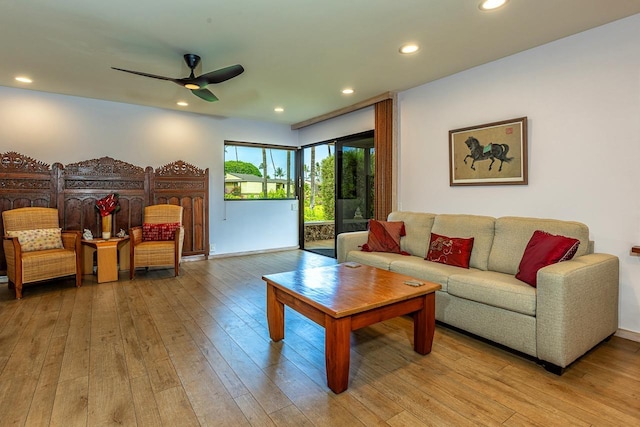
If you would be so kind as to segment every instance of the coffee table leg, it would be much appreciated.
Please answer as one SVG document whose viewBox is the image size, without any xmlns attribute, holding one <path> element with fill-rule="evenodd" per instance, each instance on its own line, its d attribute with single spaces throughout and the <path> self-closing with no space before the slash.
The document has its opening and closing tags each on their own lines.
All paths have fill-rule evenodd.
<svg viewBox="0 0 640 427">
<path fill-rule="evenodd" d="M 284 304 L 277 300 L 275 287 L 268 283 L 267 284 L 267 317 L 270 337 L 274 341 L 281 341 L 284 337 Z"/>
<path fill-rule="evenodd" d="M 336 394 L 340 393 L 346 390 L 348 386 L 350 357 L 350 344 L 351 318 L 347 317 L 336 319 L 326 315 L 325 318 L 325 355 L 328 387 Z"/>
<path fill-rule="evenodd" d="M 435 293 L 430 293 L 425 296 L 424 308 L 414 313 L 414 350 L 420 354 L 424 355 L 431 352 L 432 345 L 435 329 Z"/>
</svg>

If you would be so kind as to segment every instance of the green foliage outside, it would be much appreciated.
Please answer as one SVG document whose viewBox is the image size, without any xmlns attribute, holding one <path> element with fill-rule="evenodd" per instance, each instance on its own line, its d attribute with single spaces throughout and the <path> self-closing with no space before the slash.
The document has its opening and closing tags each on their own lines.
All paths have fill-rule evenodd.
<svg viewBox="0 0 640 427">
<path fill-rule="evenodd" d="M 369 171 L 365 171 L 365 158 L 363 150 L 344 150 L 343 155 L 342 188 L 341 197 L 345 199 L 344 208 L 348 217 L 353 217 L 357 208 L 364 217 L 373 217 L 373 203 L 368 206 L 364 206 L 365 195 L 368 190 L 368 199 L 373 201 L 373 186 L 368 186 L 367 176 L 373 177 L 373 165 L 375 160 L 372 155 Z M 335 155 L 330 155 L 322 160 L 318 168 L 319 182 L 316 182 L 316 197 L 314 209 L 310 209 L 310 184 L 305 182 L 304 218 L 305 222 L 312 221 L 335 220 Z"/>
<path fill-rule="evenodd" d="M 308 206 L 304 206 L 304 221 L 306 222 L 321 221 L 325 220 L 324 210 L 322 205 L 316 205 L 313 210 Z"/>
<path fill-rule="evenodd" d="M 324 209 L 324 220 L 335 220 L 335 172 L 334 174 L 335 166 L 335 159 L 334 155 L 330 155 L 322 160 L 320 167 L 320 174 L 322 181 L 319 191 L 320 201 Z"/>
<path fill-rule="evenodd" d="M 240 195 L 240 188 L 236 186 L 231 193 L 226 193 L 224 198 L 227 200 L 261 200 L 265 199 L 263 193 L 257 194 L 250 194 Z M 286 190 L 282 188 L 275 190 L 271 190 L 268 192 L 267 199 L 287 199 Z M 293 199 L 290 196 L 289 199 Z"/>
<path fill-rule="evenodd" d="M 252 163 L 240 161 L 229 160 L 224 162 L 224 169 L 225 173 L 239 173 L 252 175 L 256 176 L 261 177 L 263 176 L 259 169 L 254 165 Z"/>
</svg>

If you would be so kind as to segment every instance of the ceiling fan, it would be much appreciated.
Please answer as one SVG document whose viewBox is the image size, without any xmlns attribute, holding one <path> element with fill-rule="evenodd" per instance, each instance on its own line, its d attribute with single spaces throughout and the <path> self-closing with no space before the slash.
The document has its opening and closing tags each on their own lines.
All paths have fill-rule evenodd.
<svg viewBox="0 0 640 427">
<path fill-rule="evenodd" d="M 185 54 L 184 59 L 191 71 L 190 76 L 185 78 L 179 78 L 179 79 L 162 76 L 141 72 L 112 67 L 112 69 L 138 75 L 157 79 L 170 81 L 191 90 L 193 94 L 208 102 L 213 102 L 219 99 L 206 87 L 210 84 L 215 84 L 220 83 L 235 77 L 244 72 L 244 68 L 238 64 L 219 69 L 196 77 L 194 74 L 194 70 L 201 60 L 200 56 L 193 54 Z"/>
</svg>

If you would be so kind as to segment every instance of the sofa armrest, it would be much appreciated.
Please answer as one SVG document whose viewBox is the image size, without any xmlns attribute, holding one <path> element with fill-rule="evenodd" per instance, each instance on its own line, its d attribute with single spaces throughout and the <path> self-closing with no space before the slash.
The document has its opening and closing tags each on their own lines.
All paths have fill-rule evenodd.
<svg viewBox="0 0 640 427">
<path fill-rule="evenodd" d="M 368 231 L 359 231 L 355 232 L 342 233 L 337 236 L 337 259 L 338 263 L 346 262 L 347 255 L 350 251 L 355 250 L 360 250 L 360 246 L 366 244 L 368 239 Z"/>
<path fill-rule="evenodd" d="M 618 323 L 619 260 L 616 256 L 605 254 L 588 254 L 572 260 L 551 265 L 539 270 L 537 277 L 537 310 L 536 314 L 537 330 L 537 352 L 538 358 L 564 368 L 606 338 L 616 332 Z"/>
</svg>

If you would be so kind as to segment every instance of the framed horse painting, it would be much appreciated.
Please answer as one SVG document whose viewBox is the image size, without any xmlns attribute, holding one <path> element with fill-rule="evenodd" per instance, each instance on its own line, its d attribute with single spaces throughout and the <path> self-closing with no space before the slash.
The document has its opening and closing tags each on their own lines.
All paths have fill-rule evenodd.
<svg viewBox="0 0 640 427">
<path fill-rule="evenodd" d="M 473 185 L 524 185 L 528 184 L 527 167 L 527 117 L 513 119 L 458 129 L 449 131 L 450 175 L 450 186 Z"/>
</svg>

